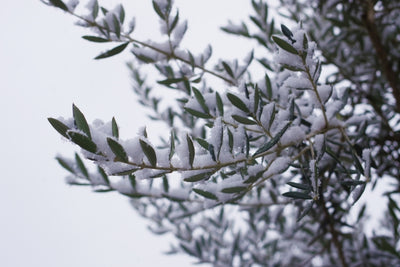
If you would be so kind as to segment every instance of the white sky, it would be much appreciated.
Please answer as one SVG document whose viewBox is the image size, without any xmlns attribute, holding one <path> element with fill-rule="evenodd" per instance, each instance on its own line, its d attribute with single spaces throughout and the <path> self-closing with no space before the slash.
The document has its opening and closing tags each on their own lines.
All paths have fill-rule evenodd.
<svg viewBox="0 0 400 267">
<path fill-rule="evenodd" d="M 161 253 L 168 250 L 170 238 L 155 236 L 146 229 L 146 221 L 137 215 L 126 198 L 115 193 L 100 194 L 91 192 L 89 188 L 70 187 L 63 182 L 66 173 L 53 158 L 58 153 L 71 157 L 77 148 L 62 140 L 57 132 L 53 130 L 47 121 L 47 117 L 72 116 L 71 106 L 74 102 L 84 113 L 90 122 L 99 117 L 106 121 L 115 116 L 124 136 L 134 135 L 139 127 L 147 123 L 131 91 L 128 73 L 123 61 L 132 58 L 128 52 L 111 59 L 96 61 L 91 59 L 109 47 L 108 45 L 91 43 L 79 38 L 89 32 L 72 24 L 75 20 L 59 10 L 45 6 L 39 0 L 29 1 L 3 0 L 0 12 L 0 23 L 2 30 L 0 37 L 0 113 L 2 117 L 0 164 L 1 175 L 0 182 L 0 266 L 43 266 L 78 266 L 188 266 L 194 260 L 184 255 L 166 256 Z M 188 48 L 201 52 L 208 43 L 216 44 L 214 54 L 228 59 L 237 57 L 243 58 L 249 50 L 237 39 L 220 32 L 217 27 L 224 25 L 228 18 L 238 20 L 247 16 L 250 1 L 211 0 L 193 1 L 176 0 L 177 6 L 181 6 L 181 16 L 189 19 L 189 32 L 186 37 Z M 130 2 L 130 8 L 126 7 L 127 16 L 137 14 L 137 34 L 148 35 L 145 39 L 151 38 L 151 34 L 159 28 L 151 7 L 151 1 L 135 0 Z M 99 1 L 109 3 L 118 1 Z"/>
</svg>

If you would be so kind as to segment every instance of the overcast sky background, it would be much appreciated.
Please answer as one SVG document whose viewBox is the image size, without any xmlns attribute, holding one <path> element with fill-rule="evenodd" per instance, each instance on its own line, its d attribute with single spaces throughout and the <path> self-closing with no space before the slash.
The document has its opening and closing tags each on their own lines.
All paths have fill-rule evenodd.
<svg viewBox="0 0 400 267">
<path fill-rule="evenodd" d="M 53 160 L 57 153 L 72 157 L 77 148 L 61 139 L 58 133 L 47 123 L 47 117 L 72 117 L 71 104 L 75 103 L 84 113 L 90 122 L 97 118 L 108 121 L 115 115 L 124 136 L 135 135 L 138 128 L 148 123 L 130 88 L 129 74 L 123 63 L 132 57 L 128 52 L 113 58 L 100 61 L 92 60 L 97 55 L 111 46 L 107 44 L 98 44 L 87 42 L 79 37 L 91 32 L 72 24 L 76 21 L 60 10 L 46 6 L 38 0 L 25 0 L 21 1 L 3 0 L 0 12 L 0 23 L 2 30 L 0 37 L 0 109 L 2 120 L 0 135 L 1 148 L 0 157 L 1 176 L 0 181 L 0 266 L 59 266 L 187 266 L 195 261 L 186 255 L 166 256 L 161 253 L 168 250 L 171 236 L 163 237 L 153 235 L 146 229 L 146 221 L 137 215 L 131 207 L 127 198 L 115 193 L 100 194 L 92 193 L 89 188 L 72 187 L 65 184 L 64 178 L 67 173 Z M 189 31 L 184 44 L 195 51 L 202 51 L 209 43 L 214 44 L 214 54 L 227 59 L 245 56 L 249 49 L 239 40 L 221 33 L 218 29 L 230 18 L 238 19 L 246 17 L 250 9 L 249 1 L 211 0 L 193 1 L 177 0 L 175 5 L 180 7 L 181 18 L 189 18 Z M 153 33 L 158 31 L 159 25 L 152 9 L 150 0 L 131 0 L 125 7 L 128 18 L 134 14 L 137 18 L 137 36 L 142 36 L 144 40 L 151 38 Z M 111 8 L 120 1 L 99 1 Z"/>
</svg>

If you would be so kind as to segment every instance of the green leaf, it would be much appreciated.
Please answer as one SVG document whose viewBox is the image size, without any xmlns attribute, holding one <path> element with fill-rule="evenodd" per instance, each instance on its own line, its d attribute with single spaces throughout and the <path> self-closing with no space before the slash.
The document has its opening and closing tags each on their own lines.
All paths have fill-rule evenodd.
<svg viewBox="0 0 400 267">
<path fill-rule="evenodd" d="M 56 157 L 56 159 L 61 166 L 68 171 L 73 174 L 76 174 L 73 168 L 73 167 L 70 166 L 65 160 L 60 157 Z"/>
<path fill-rule="evenodd" d="M 118 54 L 120 53 L 128 46 L 129 42 L 126 42 L 114 48 L 103 53 L 102 53 L 96 57 L 95 58 L 96 60 L 101 59 L 107 58 Z"/>
<path fill-rule="evenodd" d="M 281 194 L 286 197 L 297 199 L 313 199 L 308 194 L 300 192 L 288 192 Z"/>
<path fill-rule="evenodd" d="M 147 159 L 148 159 L 150 163 L 153 167 L 156 166 L 157 162 L 157 159 L 155 151 L 149 144 L 144 141 L 140 139 L 139 140 L 140 144 L 143 151 Z"/>
<path fill-rule="evenodd" d="M 265 76 L 265 82 L 267 93 L 267 97 L 270 101 L 271 100 L 273 95 L 272 90 L 271 82 L 269 77 L 266 73 Z"/>
<path fill-rule="evenodd" d="M 278 143 L 283 134 L 285 133 L 288 128 L 291 124 L 291 122 L 288 122 L 279 133 L 268 142 L 256 151 L 253 155 L 253 157 L 254 157 L 267 151 L 271 148 L 277 143 Z"/>
<path fill-rule="evenodd" d="M 243 111 L 246 113 L 250 113 L 250 112 L 246 105 L 240 98 L 233 94 L 229 93 L 227 93 L 227 96 L 229 100 L 234 106 Z"/>
<path fill-rule="evenodd" d="M 236 115 L 232 115 L 232 118 L 236 121 L 243 124 L 250 125 L 255 125 L 258 123 L 254 121 L 254 120 L 246 118 L 247 117 L 244 117 Z"/>
<path fill-rule="evenodd" d="M 169 159 L 170 161 L 173 156 L 175 152 L 175 135 L 174 131 L 171 130 L 170 137 L 170 148 L 169 155 Z"/>
<path fill-rule="evenodd" d="M 234 142 L 233 133 L 229 130 L 231 129 L 227 128 L 228 132 L 228 142 L 230 150 L 230 153 L 232 153 L 233 149 Z"/>
<path fill-rule="evenodd" d="M 153 3 L 153 7 L 158 16 L 163 20 L 165 20 L 166 19 L 164 14 L 156 1 L 153 0 L 152 3 Z"/>
<path fill-rule="evenodd" d="M 187 133 L 186 137 L 189 153 L 189 163 L 192 168 L 193 166 L 194 159 L 195 155 L 195 150 L 192 139 L 191 139 L 189 135 Z"/>
<path fill-rule="evenodd" d="M 167 177 L 164 175 L 162 179 L 163 181 L 163 186 L 164 192 L 168 193 L 169 191 L 169 185 Z"/>
<path fill-rule="evenodd" d="M 222 100 L 218 92 L 216 92 L 216 102 L 219 114 L 219 116 L 223 117 L 224 113 L 224 109 Z"/>
<path fill-rule="evenodd" d="M 176 26 L 179 20 L 179 11 L 177 11 L 176 16 L 175 15 L 174 19 L 170 25 L 170 26 L 168 30 L 168 34 L 171 34 L 174 29 Z"/>
<path fill-rule="evenodd" d="M 230 77 L 235 78 L 234 74 L 232 70 L 228 64 L 224 61 L 222 61 L 222 63 L 223 67 Z"/>
<path fill-rule="evenodd" d="M 96 19 L 98 15 L 99 9 L 99 5 L 97 0 L 95 0 L 93 4 L 92 16 L 94 20 L 95 19 Z"/>
<path fill-rule="evenodd" d="M 211 176 L 212 172 L 204 172 L 206 173 L 202 173 L 191 176 L 183 179 L 186 182 L 196 182 L 207 179 Z"/>
<path fill-rule="evenodd" d="M 195 139 L 200 145 L 201 146 L 206 150 L 208 150 L 209 146 L 209 143 L 205 140 L 201 138 L 197 138 Z"/>
<path fill-rule="evenodd" d="M 259 89 L 256 83 L 254 94 L 254 106 L 253 113 L 256 114 L 257 114 L 257 111 L 259 107 L 260 99 L 260 94 Z"/>
<path fill-rule="evenodd" d="M 277 45 L 284 50 L 292 54 L 298 55 L 298 51 L 290 44 L 288 43 L 284 40 L 276 36 L 272 36 L 272 38 Z"/>
<path fill-rule="evenodd" d="M 216 162 L 215 150 L 213 145 L 211 144 L 209 144 L 208 149 L 209 152 L 214 162 L 215 160 Z"/>
<path fill-rule="evenodd" d="M 96 154 L 97 152 L 97 145 L 90 139 L 85 135 L 75 131 L 68 131 L 68 135 L 70 140 L 82 148 L 92 153 Z"/>
<path fill-rule="evenodd" d="M 86 35 L 81 37 L 84 39 L 92 42 L 102 43 L 106 42 L 110 42 L 111 40 L 96 36 L 90 36 Z"/>
<path fill-rule="evenodd" d="M 180 78 L 169 78 L 164 80 L 158 81 L 156 82 L 163 85 L 171 86 L 169 85 L 173 84 L 177 83 L 182 82 L 186 79 L 187 79 L 186 77 L 182 77 Z"/>
<path fill-rule="evenodd" d="M 207 191 L 201 190 L 202 189 L 193 188 L 192 190 L 196 193 L 206 198 L 218 201 L 218 197 L 213 194 Z"/>
<path fill-rule="evenodd" d="M 114 28 L 114 32 L 118 38 L 119 40 L 121 32 L 120 23 L 116 15 L 114 13 L 113 16 L 113 20 Z"/>
<path fill-rule="evenodd" d="M 51 4 L 63 10 L 68 12 L 69 11 L 67 6 L 62 2 L 64 1 L 58 0 L 49 0 Z"/>
<path fill-rule="evenodd" d="M 373 237 L 372 240 L 376 246 L 379 250 L 385 251 L 391 254 L 397 256 L 395 257 L 400 258 L 400 255 L 396 250 L 395 246 L 389 243 L 389 241 L 387 241 L 391 238 L 384 236 L 376 236 L 378 237 Z"/>
<path fill-rule="evenodd" d="M 89 175 L 87 170 L 82 160 L 76 152 L 75 154 L 75 160 L 78 167 L 82 174 L 88 179 L 89 179 Z"/>
<path fill-rule="evenodd" d="M 202 108 L 205 113 L 209 114 L 209 109 L 205 102 L 205 100 L 202 94 L 199 90 L 194 87 L 192 87 L 192 90 L 194 94 L 196 99 Z"/>
<path fill-rule="evenodd" d="M 118 126 L 114 117 L 113 117 L 111 122 L 112 126 L 112 135 L 116 138 L 118 139 L 119 137 L 119 131 Z"/>
<path fill-rule="evenodd" d="M 233 194 L 236 193 L 240 193 L 248 189 L 247 188 L 246 186 L 237 186 L 235 187 L 230 187 L 224 188 L 220 191 L 223 193 Z"/>
<path fill-rule="evenodd" d="M 98 166 L 98 171 L 99 173 L 102 177 L 105 183 L 108 185 L 110 184 L 110 182 L 107 175 L 102 167 Z"/>
<path fill-rule="evenodd" d="M 125 19 L 125 11 L 123 6 L 121 5 L 120 5 L 119 20 L 121 23 L 122 25 Z"/>
<path fill-rule="evenodd" d="M 118 143 L 118 142 L 111 138 L 107 138 L 107 141 L 108 145 L 116 157 L 114 161 L 128 162 L 129 160 L 127 155 L 124 149 L 121 144 Z"/>
<path fill-rule="evenodd" d="M 293 34 L 285 25 L 281 24 L 281 28 L 282 32 L 287 38 L 291 40 L 293 36 Z"/>
<path fill-rule="evenodd" d="M 48 118 L 49 123 L 51 124 L 56 131 L 66 138 L 70 139 L 69 138 L 69 135 L 68 137 L 67 132 L 71 129 L 63 123 L 56 119 L 52 118 Z"/>
<path fill-rule="evenodd" d="M 311 187 L 307 184 L 303 184 L 292 182 L 287 182 L 287 184 L 298 189 L 310 191 L 311 189 Z"/>
<path fill-rule="evenodd" d="M 209 119 L 213 118 L 212 115 L 204 113 L 201 112 L 190 108 L 184 107 L 185 111 L 192 115 L 192 116 L 200 118 Z"/>
<path fill-rule="evenodd" d="M 302 211 L 297 219 L 297 223 L 298 222 L 308 214 L 312 209 L 314 202 L 315 201 L 311 201 L 311 203 L 308 203 Z"/>
<path fill-rule="evenodd" d="M 73 104 L 73 115 L 75 124 L 80 131 L 84 132 L 91 140 L 91 136 L 89 126 L 82 112 Z"/>
<path fill-rule="evenodd" d="M 346 179 L 342 181 L 341 180 L 341 184 L 347 186 L 356 186 L 365 184 L 365 181 L 356 180 L 350 179 Z"/>
</svg>

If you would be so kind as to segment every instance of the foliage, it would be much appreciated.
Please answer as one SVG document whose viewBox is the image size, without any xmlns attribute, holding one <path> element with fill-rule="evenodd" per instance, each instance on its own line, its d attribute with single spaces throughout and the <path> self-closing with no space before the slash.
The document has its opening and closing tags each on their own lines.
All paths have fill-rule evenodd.
<svg viewBox="0 0 400 267">
<path fill-rule="evenodd" d="M 211 69 L 207 63 L 211 56 L 211 46 L 198 56 L 179 46 L 188 24 L 181 19 L 171 0 L 153 0 L 153 7 L 162 25 L 163 42 L 145 42 L 133 38 L 134 20 L 127 24 L 123 5 L 109 11 L 94 0 L 87 5 L 89 14 L 79 15 L 74 11 L 77 1 L 66 4 L 58 0 L 46 2 L 78 18 L 81 25 L 92 30 L 95 34 L 82 37 L 90 42 L 116 42 L 115 48 L 98 55 L 96 60 L 114 56 L 129 48 L 134 57 L 129 66 L 140 103 L 152 111 L 151 119 L 165 123 L 172 130 L 157 143 L 149 140 L 145 129 L 139 136 L 126 140 L 119 138 L 119 129 L 115 118 L 106 124 L 97 120 L 92 124 L 88 123 L 83 113 L 73 104 L 73 119 L 49 118 L 49 122 L 60 134 L 80 147 L 82 156 L 97 165 L 97 171 L 90 171 L 78 153 L 72 160 L 61 157 L 56 159 L 70 174 L 66 180 L 71 184 L 92 186 L 95 192 L 117 191 L 129 197 L 134 208 L 151 222 L 150 229 L 157 234 L 172 232 L 178 241 L 171 248 L 171 253 L 183 252 L 193 256 L 200 263 L 210 263 L 216 266 L 392 266 L 400 264 L 399 239 L 399 207 L 396 200 L 399 189 L 399 135 L 397 127 L 400 108 L 399 65 L 400 49 L 399 45 L 400 7 L 396 1 L 321 1 L 303 1 L 281 0 L 280 18 L 301 21 L 297 26 L 276 28 L 275 20 L 268 17 L 269 5 L 263 1 L 252 0 L 253 12 L 248 21 L 221 27 L 224 32 L 256 41 L 260 46 L 243 60 L 221 60 Z M 370 234 L 365 231 L 367 202 L 359 208 L 356 204 L 367 187 L 371 188 L 389 179 L 386 211 L 387 219 L 378 227 L 383 230 Z M 160 99 L 155 96 L 154 89 L 161 86 L 173 90 L 179 97 L 160 108 Z M 162 78 L 155 87 L 145 79 L 138 62 L 152 65 Z M 214 88 L 208 77 L 221 78 L 227 88 Z M 262 77 L 251 76 L 251 67 L 258 63 L 262 69 Z M 322 73 L 327 64 L 332 73 Z"/>
</svg>

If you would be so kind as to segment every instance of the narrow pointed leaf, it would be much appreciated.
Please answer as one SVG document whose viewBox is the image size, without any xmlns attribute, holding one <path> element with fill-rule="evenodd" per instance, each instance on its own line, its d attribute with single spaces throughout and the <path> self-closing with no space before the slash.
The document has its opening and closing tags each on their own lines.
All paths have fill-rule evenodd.
<svg viewBox="0 0 400 267">
<path fill-rule="evenodd" d="M 286 131 L 291 124 L 291 122 L 288 122 L 279 133 L 268 142 L 256 151 L 253 155 L 253 157 L 254 157 L 267 151 L 271 148 L 276 144 L 277 144 L 282 136 Z"/>
<path fill-rule="evenodd" d="M 61 166 L 68 171 L 73 174 L 75 174 L 75 172 L 73 168 L 73 167 L 70 166 L 65 160 L 60 157 L 56 157 L 56 159 Z"/>
<path fill-rule="evenodd" d="M 194 87 L 192 87 L 192 90 L 198 103 L 199 103 L 205 113 L 209 114 L 209 109 L 205 102 L 205 100 L 202 94 L 199 90 Z"/>
<path fill-rule="evenodd" d="M 107 141 L 108 145 L 112 151 L 115 155 L 116 156 L 115 161 L 128 162 L 128 157 L 124 149 L 121 144 L 118 143 L 118 142 L 111 138 L 107 138 Z"/>
<path fill-rule="evenodd" d="M 284 50 L 292 54 L 298 55 L 298 51 L 290 44 L 284 40 L 276 36 L 272 36 L 272 38 L 277 45 Z"/>
<path fill-rule="evenodd" d="M 207 179 L 211 176 L 212 173 L 208 172 L 204 172 L 206 173 L 202 173 L 191 176 L 183 179 L 186 182 L 196 182 Z"/>
<path fill-rule="evenodd" d="M 185 111 L 186 111 L 190 114 L 195 117 L 207 119 L 211 119 L 212 117 L 212 115 L 201 112 L 190 108 L 184 107 Z"/>
<path fill-rule="evenodd" d="M 223 67 L 230 77 L 235 78 L 234 74 L 232 70 L 228 64 L 226 62 L 222 61 L 222 63 Z"/>
<path fill-rule="evenodd" d="M 194 159 L 195 157 L 195 150 L 192 139 L 191 139 L 189 135 L 186 135 L 186 137 L 189 153 L 189 163 L 192 168 L 193 166 Z"/>
<path fill-rule="evenodd" d="M 193 188 L 192 190 L 196 193 L 206 198 L 218 201 L 218 197 L 213 194 L 207 191 L 201 190 L 202 189 Z"/>
<path fill-rule="evenodd" d="M 169 185 L 167 177 L 164 175 L 162 179 L 163 181 L 163 188 L 164 192 L 168 193 L 169 191 Z"/>
<path fill-rule="evenodd" d="M 308 194 L 300 192 L 288 192 L 281 194 L 286 197 L 297 199 L 313 199 Z"/>
<path fill-rule="evenodd" d="M 206 150 L 208 150 L 210 144 L 205 140 L 200 138 L 199 138 L 194 139 L 198 142 L 199 145 L 200 143 L 200 147 L 201 146 Z"/>
<path fill-rule="evenodd" d="M 220 117 L 221 115 L 221 118 L 224 114 L 224 109 L 222 100 L 218 92 L 216 92 L 216 102 L 219 114 Z"/>
<path fill-rule="evenodd" d="M 223 193 L 233 194 L 236 193 L 240 193 L 248 189 L 247 188 L 246 186 L 237 186 L 235 187 L 230 187 L 224 188 L 220 191 Z"/>
<path fill-rule="evenodd" d="M 258 123 L 253 120 L 245 117 L 244 117 L 236 115 L 232 115 L 232 118 L 236 121 L 243 124 L 250 125 L 255 125 Z"/>
<path fill-rule="evenodd" d="M 182 82 L 186 79 L 187 79 L 186 77 L 183 77 L 179 78 L 169 78 L 164 80 L 158 81 L 156 82 L 160 84 L 170 86 L 168 85 L 175 84 L 181 82 Z"/>
<path fill-rule="evenodd" d="M 230 102 L 236 107 L 246 113 L 251 113 L 246 105 L 240 98 L 233 94 L 229 93 L 228 92 L 227 96 Z"/>
<path fill-rule="evenodd" d="M 86 119 L 81 111 L 73 104 L 73 115 L 75 124 L 79 130 L 80 130 L 83 132 L 91 139 L 91 135 L 88 123 L 87 123 Z"/>
<path fill-rule="evenodd" d="M 153 0 L 152 3 L 153 3 L 153 7 L 158 16 L 163 20 L 165 20 L 165 16 L 161 9 L 156 1 Z"/>
<path fill-rule="evenodd" d="M 76 152 L 75 155 L 75 160 L 78 167 L 80 171 L 87 179 L 89 178 L 89 174 L 82 160 Z"/>
<path fill-rule="evenodd" d="M 270 101 L 271 100 L 273 95 L 272 90 L 271 82 L 269 77 L 266 73 L 265 77 L 265 81 L 267 97 Z"/>
<path fill-rule="evenodd" d="M 156 166 L 157 162 L 157 159 L 155 151 L 148 143 L 140 139 L 139 141 L 142 149 L 146 157 L 149 161 L 152 166 Z"/>
<path fill-rule="evenodd" d="M 70 140 L 82 148 L 92 153 L 96 154 L 97 152 L 97 145 L 90 139 L 85 135 L 80 133 L 81 132 L 69 131 L 68 130 L 68 135 Z"/>
<path fill-rule="evenodd" d="M 51 124 L 56 131 L 66 138 L 70 139 L 69 138 L 69 135 L 68 137 L 67 133 L 70 129 L 70 128 L 60 121 L 56 119 L 52 118 L 48 118 L 49 123 Z"/>
<path fill-rule="evenodd" d="M 67 6 L 62 2 L 64 1 L 58 0 L 49 0 L 51 4 L 63 10 L 68 12 L 69 11 Z"/>
<path fill-rule="evenodd" d="M 98 167 L 98 171 L 101 176 L 106 184 L 109 185 L 110 183 L 109 179 L 103 168 L 102 169 L 99 165 Z"/>
<path fill-rule="evenodd" d="M 89 36 L 85 35 L 87 36 L 82 36 L 83 39 L 93 42 L 102 43 L 106 42 L 110 42 L 111 40 L 96 36 Z"/>
<path fill-rule="evenodd" d="M 110 57 L 116 55 L 120 53 L 128 46 L 129 42 L 126 42 L 114 48 L 103 53 L 102 53 L 96 57 L 95 56 L 96 61 L 98 59 L 102 59 Z"/>
<path fill-rule="evenodd" d="M 175 152 L 175 135 L 173 131 L 171 131 L 170 138 L 170 146 L 169 155 L 169 159 L 170 161 L 173 156 Z"/>
<path fill-rule="evenodd" d="M 307 191 L 311 190 L 311 187 L 307 184 L 303 184 L 292 182 L 287 182 L 287 184 L 298 189 L 305 190 L 309 190 Z"/>
<path fill-rule="evenodd" d="M 116 138 L 118 139 L 119 137 L 119 131 L 118 126 L 114 117 L 112 119 L 112 135 Z"/>
</svg>

